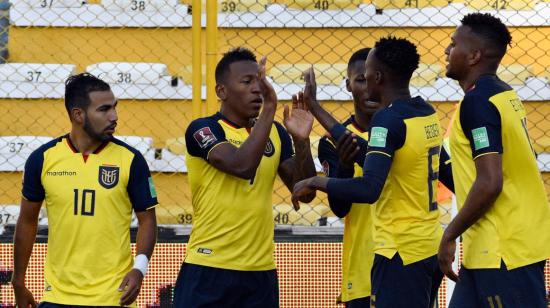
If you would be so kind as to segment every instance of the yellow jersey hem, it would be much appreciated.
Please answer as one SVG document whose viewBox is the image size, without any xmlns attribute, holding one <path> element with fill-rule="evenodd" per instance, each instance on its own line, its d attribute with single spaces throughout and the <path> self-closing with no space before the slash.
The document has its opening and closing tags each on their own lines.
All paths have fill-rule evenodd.
<svg viewBox="0 0 550 308">
<path fill-rule="evenodd" d="M 214 262 L 205 262 L 200 260 L 196 260 L 193 258 L 186 257 L 183 263 L 187 263 L 197 265 L 217 268 L 222 269 L 241 271 L 265 271 L 272 270 L 276 269 L 276 265 L 274 264 L 267 266 L 240 266 L 236 265 L 218 264 Z"/>
</svg>

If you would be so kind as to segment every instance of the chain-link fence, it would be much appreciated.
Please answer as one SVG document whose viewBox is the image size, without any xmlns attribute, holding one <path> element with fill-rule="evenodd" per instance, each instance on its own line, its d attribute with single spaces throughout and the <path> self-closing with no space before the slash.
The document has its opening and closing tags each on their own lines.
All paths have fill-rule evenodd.
<svg viewBox="0 0 550 308">
<path fill-rule="evenodd" d="M 0 4 L 0 61 L 0 102 L 3 111 L 0 115 L 0 203 L 4 208 L 20 203 L 21 170 L 29 153 L 48 139 L 67 133 L 70 126 L 63 104 L 64 79 L 77 72 L 89 71 L 109 82 L 120 101 L 118 135 L 143 153 L 152 169 L 159 196 L 158 218 L 160 224 L 191 224 L 193 216 L 186 174 L 184 130 L 192 118 L 191 113 L 191 0 L 181 3 L 176 0 L 12 0 L 11 4 L 4 0 Z M 303 87 L 301 71 L 313 64 L 318 76 L 318 96 L 324 107 L 343 122 L 353 110 L 351 95 L 345 88 L 347 60 L 355 50 L 373 45 L 378 38 L 389 34 L 408 38 L 418 45 L 422 63 L 411 81 L 411 90 L 434 103 L 445 128 L 462 93 L 455 81 L 444 77 L 445 58 L 444 51 L 461 16 L 476 10 L 486 10 L 499 16 L 511 29 L 514 41 L 499 70 L 500 77 L 515 87 L 527 107 L 530 133 L 543 172 L 550 171 L 550 125 L 546 118 L 549 112 L 550 86 L 549 21 L 550 3 L 527 0 L 474 0 L 470 1 L 424 0 L 372 0 L 234 0 L 218 2 L 219 54 L 235 46 L 247 46 L 260 55 L 269 55 L 268 74 L 273 81 L 280 100 L 284 102 Z M 287 190 L 279 180 L 274 191 L 274 219 L 277 224 L 341 226 L 341 222 L 333 216 L 323 195 L 297 212 L 292 211 Z M 320 125 L 315 125 L 312 137 L 312 152 L 316 157 L 318 140 L 325 134 Z M 444 202 L 442 210 L 444 224 L 449 218 L 450 202 Z M 545 182 L 550 186 L 550 178 L 544 173 Z"/>
<path fill-rule="evenodd" d="M 161 225 L 192 224 L 193 214 L 186 172 L 184 131 L 192 119 L 191 92 L 192 0 L 11 0 L 0 0 L 0 124 L 0 229 L 14 225 L 19 212 L 22 170 L 27 156 L 42 143 L 69 132 L 70 124 L 63 104 L 64 82 L 71 74 L 87 71 L 109 82 L 119 100 L 118 136 L 143 153 L 152 171 L 160 203 L 156 213 Z M 499 76 L 517 90 L 526 107 L 531 138 L 548 191 L 550 186 L 550 139 L 550 83 L 550 1 L 512 0 L 218 0 L 218 55 L 234 46 L 247 46 L 258 55 L 267 55 L 269 60 L 268 74 L 283 104 L 304 86 L 300 73 L 312 64 L 318 76 L 318 97 L 326 109 L 343 122 L 353 111 L 351 95 L 345 88 L 347 60 L 356 49 L 372 46 L 377 39 L 390 34 L 412 40 L 418 47 L 422 62 L 411 83 L 412 94 L 422 96 L 436 106 L 443 126 L 447 127 L 462 92 L 456 83 L 444 76 L 445 60 L 444 49 L 463 15 L 478 10 L 485 10 L 497 15 L 509 26 L 514 40 L 499 70 Z M 323 194 L 296 213 L 290 205 L 290 194 L 279 179 L 274 190 L 273 209 L 276 225 L 342 227 L 342 222 L 333 215 Z M 450 196 L 441 195 L 441 224 L 449 223 L 451 216 Z M 316 123 L 311 138 L 313 155 L 317 156 L 318 141 L 326 132 Z M 47 225 L 46 213 L 41 213 L 40 224 Z M 281 109 L 276 117 L 281 120 Z"/>
</svg>

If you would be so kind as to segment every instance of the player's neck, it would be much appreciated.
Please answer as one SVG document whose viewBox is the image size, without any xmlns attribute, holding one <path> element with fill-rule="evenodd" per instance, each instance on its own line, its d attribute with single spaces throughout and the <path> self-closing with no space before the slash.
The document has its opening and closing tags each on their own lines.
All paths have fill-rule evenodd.
<svg viewBox="0 0 550 308">
<path fill-rule="evenodd" d="M 473 69 L 468 73 L 466 77 L 458 81 L 460 86 L 463 90 L 465 92 L 469 91 L 481 76 L 486 75 L 496 75 L 496 68 L 484 67 L 476 69 Z"/>
<path fill-rule="evenodd" d="M 241 117 L 227 109 L 222 107 L 220 111 L 224 118 L 235 124 L 239 127 L 250 127 L 254 124 L 254 119 L 246 118 Z"/>
<path fill-rule="evenodd" d="M 372 116 L 361 112 L 355 108 L 354 120 L 359 127 L 360 128 L 364 131 L 367 131 L 370 125 L 371 120 Z"/>
<path fill-rule="evenodd" d="M 397 87 L 395 88 L 390 88 L 384 89 L 386 90 L 381 93 L 381 100 L 380 98 L 381 104 L 385 107 L 386 107 L 393 103 L 395 101 L 403 99 L 410 99 L 411 95 L 409 89 L 404 87 Z"/>
<path fill-rule="evenodd" d="M 94 139 L 89 136 L 84 132 L 73 128 L 69 134 L 70 143 L 74 146 L 76 151 L 85 155 L 91 154 L 103 144 L 103 142 Z"/>
</svg>

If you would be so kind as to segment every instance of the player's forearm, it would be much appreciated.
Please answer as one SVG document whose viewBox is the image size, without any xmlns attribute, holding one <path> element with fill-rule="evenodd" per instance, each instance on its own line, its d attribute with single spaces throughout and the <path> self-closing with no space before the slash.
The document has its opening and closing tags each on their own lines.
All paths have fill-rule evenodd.
<svg viewBox="0 0 550 308">
<path fill-rule="evenodd" d="M 470 227 L 474 224 L 490 209 L 500 193 L 502 188 L 498 183 L 494 183 L 478 177 L 472 187 L 462 208 L 446 229 L 443 236 L 445 241 L 453 241 L 465 232 Z"/>
<path fill-rule="evenodd" d="M 311 152 L 310 141 L 309 139 L 294 139 L 295 156 L 296 166 L 293 172 L 293 181 L 292 186 L 299 181 L 308 178 L 316 176 L 316 171 Z M 306 202 L 310 202 L 315 198 L 315 193 L 313 193 L 299 201 Z"/>
<path fill-rule="evenodd" d="M 14 238 L 14 269 L 12 279 L 12 284 L 15 286 L 24 286 L 26 271 L 32 251 L 36 236 L 37 228 L 37 222 L 30 221 L 25 221 L 20 217 L 17 223 Z"/>
<path fill-rule="evenodd" d="M 138 218 L 138 230 L 136 242 L 136 255 L 143 254 L 147 256 L 148 260 L 150 260 L 153 253 L 156 242 L 157 234 L 157 227 L 155 211 L 154 209 L 151 209 L 137 214 Z"/>
<path fill-rule="evenodd" d="M 308 104 L 310 111 L 321 125 L 328 131 L 335 125 L 339 123 L 334 117 L 323 108 L 321 106 L 319 102 L 317 102 L 313 104 Z M 339 140 L 336 137 L 335 140 Z"/>
<path fill-rule="evenodd" d="M 239 169 L 235 171 L 238 176 L 249 179 L 255 176 L 256 170 L 259 165 L 264 153 L 273 123 L 275 112 L 275 107 L 270 105 L 265 105 L 249 136 L 246 140 L 236 151 L 234 155 L 232 155 L 232 161 L 230 165 L 234 166 Z"/>
</svg>

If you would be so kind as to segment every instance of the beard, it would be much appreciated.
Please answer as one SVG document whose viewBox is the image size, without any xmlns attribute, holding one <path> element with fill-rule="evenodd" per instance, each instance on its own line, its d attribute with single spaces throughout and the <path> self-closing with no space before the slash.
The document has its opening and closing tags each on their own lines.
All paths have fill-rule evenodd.
<svg viewBox="0 0 550 308">
<path fill-rule="evenodd" d="M 93 139 L 100 142 L 105 142 L 111 139 L 112 135 L 100 132 L 95 131 L 88 117 L 86 117 L 84 123 L 83 130 Z"/>
</svg>

